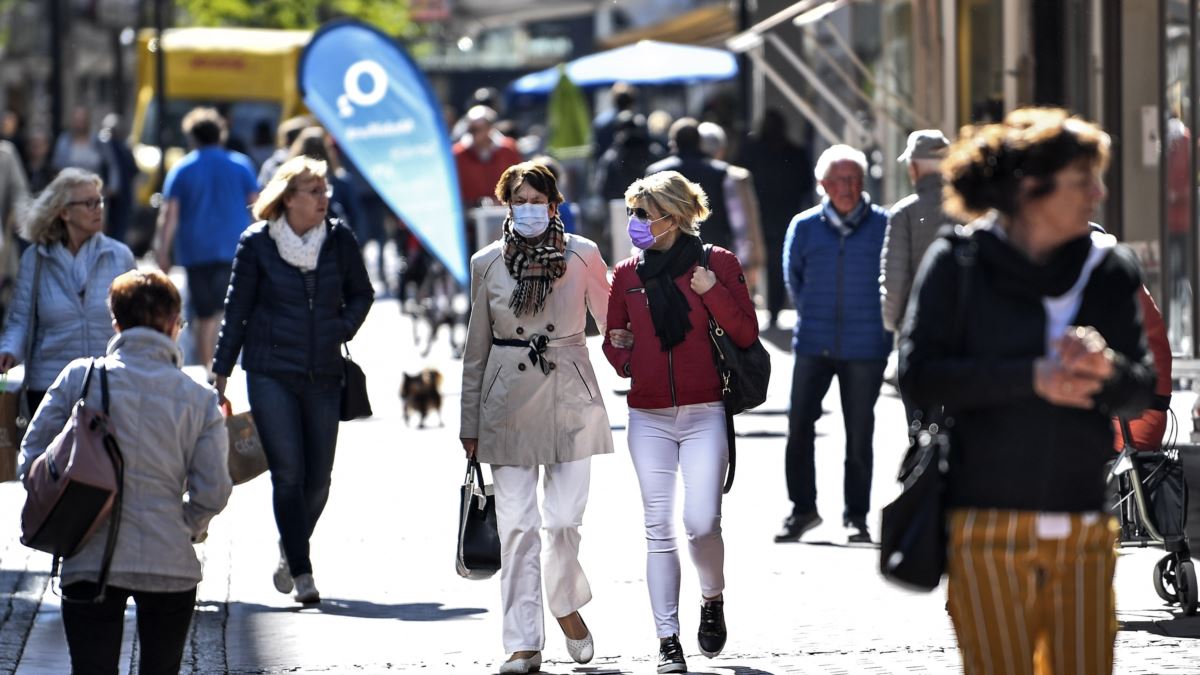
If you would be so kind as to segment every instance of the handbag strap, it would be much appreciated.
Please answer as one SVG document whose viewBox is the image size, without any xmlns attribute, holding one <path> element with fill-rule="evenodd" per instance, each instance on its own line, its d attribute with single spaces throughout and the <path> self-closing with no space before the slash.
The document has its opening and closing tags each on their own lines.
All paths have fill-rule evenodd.
<svg viewBox="0 0 1200 675">
<path fill-rule="evenodd" d="M 700 266 L 711 271 L 709 264 L 709 260 L 712 244 L 706 243 L 702 245 L 699 263 Z M 705 308 L 706 313 L 708 317 L 708 322 L 710 330 L 718 330 L 719 326 L 712 315 L 711 311 L 708 310 L 707 305 L 702 304 Z"/>
<path fill-rule="evenodd" d="M 960 354 L 964 351 L 966 331 L 966 311 L 969 303 L 972 286 L 973 269 L 976 262 L 976 244 L 967 238 L 960 237 L 953 241 L 952 249 L 957 269 L 957 283 L 955 304 L 953 313 L 951 338 L 954 348 Z M 911 423 L 918 420 L 921 411 L 914 412 L 914 420 L 909 420 L 911 429 Z"/>
<path fill-rule="evenodd" d="M 476 486 L 481 492 L 485 485 L 485 481 L 480 463 L 474 458 L 469 458 L 464 479 L 464 484 L 470 486 L 474 489 Z"/>
<path fill-rule="evenodd" d="M 725 411 L 728 464 L 726 476 L 722 489 L 722 494 L 728 494 L 731 490 L 734 480 L 736 469 L 736 436 L 734 424 L 734 417 L 727 408 Z M 709 270 L 709 260 L 712 244 L 706 243 L 702 246 L 699 265 Z M 708 316 L 708 326 L 711 334 L 721 330 L 705 304 L 705 309 Z M 714 346 L 714 362 L 720 378 L 721 365 Z"/>
<path fill-rule="evenodd" d="M 121 523 L 123 504 L 124 460 L 118 443 L 108 423 L 110 395 L 108 385 L 107 368 L 101 363 L 100 372 L 101 396 L 103 415 L 96 419 L 96 428 L 102 435 L 102 445 L 114 469 L 117 487 L 109 517 L 109 527 L 106 538 L 97 585 L 97 594 L 91 599 L 78 601 L 63 597 L 63 602 L 80 602 L 92 604 L 101 604 L 105 601 L 111 566 Z M 80 398 L 81 402 L 86 397 L 92 373 L 98 360 L 93 358 L 89 364 Z M 52 568 L 52 577 L 57 573 L 61 557 L 55 557 Z"/>
<path fill-rule="evenodd" d="M 43 262 L 40 253 L 37 249 L 38 245 L 35 245 L 32 254 L 35 258 L 31 300 L 30 323 L 26 338 L 24 348 L 24 374 L 18 396 L 18 406 L 27 405 L 22 403 L 26 398 L 25 394 L 28 390 L 32 363 L 33 363 L 32 354 L 33 345 L 38 322 L 38 303 L 40 280 Z M 34 411 L 30 410 L 27 420 L 31 418 Z"/>
</svg>

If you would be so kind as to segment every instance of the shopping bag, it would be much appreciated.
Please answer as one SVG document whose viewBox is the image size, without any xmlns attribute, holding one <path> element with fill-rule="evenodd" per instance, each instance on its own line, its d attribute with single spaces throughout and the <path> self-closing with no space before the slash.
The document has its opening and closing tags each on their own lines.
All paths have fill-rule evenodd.
<svg viewBox="0 0 1200 675">
<path fill-rule="evenodd" d="M 460 490 L 460 511 L 456 565 L 457 573 L 462 577 L 475 580 L 491 578 L 501 566 L 500 547 L 495 508 L 495 499 L 492 486 L 485 485 L 481 467 L 476 460 L 472 459 L 468 463 L 465 480 Z"/>
<path fill-rule="evenodd" d="M 245 483 L 267 471 L 268 467 L 266 456 L 251 413 L 247 412 L 232 414 L 231 406 L 226 402 L 222 406 L 229 439 L 228 466 L 231 479 L 234 485 Z"/>
</svg>

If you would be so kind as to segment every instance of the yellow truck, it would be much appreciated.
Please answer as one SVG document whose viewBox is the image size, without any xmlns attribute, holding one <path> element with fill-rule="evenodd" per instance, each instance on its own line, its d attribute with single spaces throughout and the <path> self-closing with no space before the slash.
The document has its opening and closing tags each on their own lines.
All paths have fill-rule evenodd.
<svg viewBox="0 0 1200 675">
<path fill-rule="evenodd" d="M 306 111 L 297 87 L 296 69 L 302 52 L 313 34 L 309 31 L 195 27 L 164 30 L 161 46 L 151 28 L 139 32 L 136 86 L 136 107 L 131 132 L 133 154 L 144 179 L 138 188 L 139 229 L 146 227 L 144 218 L 152 218 L 152 197 L 160 190 L 159 161 L 164 150 L 168 169 L 187 152 L 188 143 L 181 129 L 181 119 L 196 106 L 212 106 L 221 111 L 229 126 L 230 145 L 236 149 L 248 148 L 262 129 L 269 129 L 272 139 L 279 121 Z M 155 51 L 164 50 L 167 102 L 165 108 L 167 125 L 162 149 L 158 143 L 158 113 L 155 98 L 157 64 Z"/>
</svg>

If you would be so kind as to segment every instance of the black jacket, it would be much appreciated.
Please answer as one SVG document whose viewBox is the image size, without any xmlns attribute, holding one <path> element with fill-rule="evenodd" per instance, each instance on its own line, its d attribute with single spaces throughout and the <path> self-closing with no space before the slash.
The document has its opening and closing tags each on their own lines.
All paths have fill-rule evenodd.
<svg viewBox="0 0 1200 675">
<path fill-rule="evenodd" d="M 701 237 L 704 242 L 733 251 L 737 250 L 727 212 L 724 182 L 727 174 L 728 164 L 708 157 L 697 152 L 681 152 L 653 164 L 646 169 L 645 176 L 664 171 L 675 170 L 689 180 L 699 184 L 707 195 L 710 214 L 701 227 Z"/>
<path fill-rule="evenodd" d="M 1152 400 L 1155 375 L 1143 331 L 1137 295 L 1141 285 L 1140 267 L 1131 251 L 1119 245 L 1111 249 L 1091 274 L 1072 325 L 1095 326 L 1116 354 L 1116 374 L 1095 397 L 1095 409 L 1081 410 L 1052 405 L 1034 394 L 1033 362 L 1045 353 L 1045 313 L 1041 297 L 1062 295 L 1077 279 L 1090 246 L 1082 239 L 1064 245 L 1043 265 L 1038 265 L 991 231 L 974 231 L 969 240 L 975 243 L 974 265 L 963 266 L 956 258 L 954 237 L 935 240 L 919 269 L 902 335 L 899 385 L 919 409 L 930 410 L 941 404 L 954 419 L 948 498 L 950 506 L 1020 510 L 1077 512 L 1102 510 L 1104 503 L 1104 463 L 1114 458 L 1111 415 L 1137 416 Z M 968 273 L 962 345 L 952 344 L 959 284 Z"/>
<path fill-rule="evenodd" d="M 309 299 L 302 271 L 283 260 L 268 232 L 266 222 L 255 223 L 242 234 L 236 253 L 213 368 L 217 375 L 229 375 L 240 351 L 244 349 L 242 368 L 247 371 L 269 374 L 296 374 L 308 376 L 340 376 L 344 373 L 339 345 L 353 338 L 373 303 L 374 293 L 356 240 L 350 230 L 338 221 L 327 221 L 328 234 L 319 255 L 314 294 Z"/>
</svg>

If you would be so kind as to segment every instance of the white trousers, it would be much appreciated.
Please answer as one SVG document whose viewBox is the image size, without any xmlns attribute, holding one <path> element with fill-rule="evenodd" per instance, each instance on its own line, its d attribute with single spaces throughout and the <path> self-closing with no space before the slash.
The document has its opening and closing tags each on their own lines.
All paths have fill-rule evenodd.
<svg viewBox="0 0 1200 675">
<path fill-rule="evenodd" d="M 591 590 L 578 558 L 580 539 L 579 529 L 587 502 L 590 483 L 590 457 L 578 461 L 543 466 L 512 466 L 492 465 L 498 529 L 501 545 L 501 597 L 503 617 L 503 640 L 505 652 L 542 651 L 545 640 L 542 596 L 541 529 L 546 531 L 545 587 L 549 608 L 554 618 L 570 615 L 591 600 Z M 539 472 L 543 474 L 545 499 L 540 513 L 537 500 Z"/>
<path fill-rule="evenodd" d="M 674 519 L 677 473 L 682 474 L 684 489 L 684 529 L 688 537 L 689 553 L 697 570 L 702 594 L 711 599 L 724 591 L 724 546 L 721 531 L 722 489 L 728 463 L 728 452 L 723 404 L 716 402 L 661 409 L 630 409 L 628 441 L 643 500 L 647 546 L 647 579 L 658 638 L 679 634 L 678 604 L 680 587 L 680 564 L 676 542 Z"/>
</svg>

